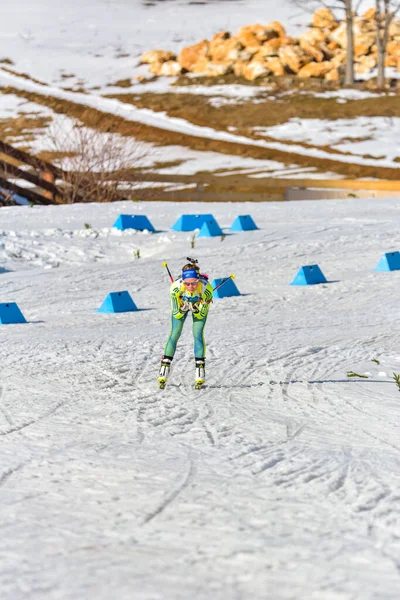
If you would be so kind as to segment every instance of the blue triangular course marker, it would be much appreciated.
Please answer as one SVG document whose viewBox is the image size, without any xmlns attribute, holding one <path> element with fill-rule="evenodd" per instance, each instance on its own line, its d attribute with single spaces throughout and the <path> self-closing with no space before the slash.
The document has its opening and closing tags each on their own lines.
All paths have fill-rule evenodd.
<svg viewBox="0 0 400 600">
<path fill-rule="evenodd" d="M 320 268 L 317 264 L 314 265 L 302 266 L 293 280 L 290 285 L 311 285 L 323 283 L 328 283 Z"/>
<path fill-rule="evenodd" d="M 122 230 L 133 229 L 141 231 L 146 230 L 153 232 L 156 232 L 153 226 L 149 220 L 146 215 L 131 215 L 121 214 L 117 219 L 113 225 L 113 227 Z"/>
<path fill-rule="evenodd" d="M 257 230 L 258 228 L 250 215 L 243 215 L 235 217 L 236 218 L 231 226 L 229 231 L 244 231 Z"/>
<path fill-rule="evenodd" d="M 197 237 L 210 237 L 219 236 L 223 235 L 223 232 L 219 225 L 215 219 L 211 214 L 210 217 L 205 220 L 202 225 L 199 232 L 198 231 Z"/>
<path fill-rule="evenodd" d="M 213 298 L 218 299 L 226 297 L 237 296 L 241 295 L 237 287 L 232 278 L 231 278 L 219 288 L 213 292 Z M 212 280 L 212 287 L 214 288 L 222 282 L 226 278 L 220 278 Z"/>
<path fill-rule="evenodd" d="M 400 251 L 395 251 L 393 252 L 385 253 L 381 258 L 374 270 L 377 271 L 392 271 L 400 269 Z"/>
<path fill-rule="evenodd" d="M 101 306 L 97 311 L 101 313 L 117 313 L 137 311 L 138 309 L 132 299 L 130 295 L 127 291 L 117 292 L 109 293 Z"/>
<path fill-rule="evenodd" d="M 203 224 L 205 220 L 214 218 L 212 214 L 185 214 L 181 215 L 171 228 L 172 230 L 181 231 L 193 231 L 196 229 L 200 229 Z"/>
<path fill-rule="evenodd" d="M 0 324 L 13 324 L 26 323 L 26 319 L 21 312 L 17 304 L 13 302 L 14 303 L 0 303 Z"/>
<path fill-rule="evenodd" d="M 171 229 L 177 231 L 191 231 L 196 228 L 194 225 L 194 221 L 196 217 L 196 215 L 190 214 L 184 214 L 179 217 L 176 222 L 172 225 Z"/>
</svg>

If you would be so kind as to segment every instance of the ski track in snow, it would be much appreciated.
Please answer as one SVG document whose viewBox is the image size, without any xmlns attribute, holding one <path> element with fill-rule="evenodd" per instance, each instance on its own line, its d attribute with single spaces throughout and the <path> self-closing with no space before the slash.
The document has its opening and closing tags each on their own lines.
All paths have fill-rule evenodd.
<svg viewBox="0 0 400 600">
<path fill-rule="evenodd" d="M 399 199 L 352 201 L 307 202 L 286 204 L 196 205 L 151 203 L 140 210 L 164 233 L 115 235 L 109 228 L 118 213 L 128 212 L 129 204 L 0 209 L 1 301 L 17 301 L 29 324 L 0 326 L 0 495 L 2 503 L 0 587 L 5 600 L 98 598 L 106 600 L 115 592 L 120 599 L 157 599 L 252 599 L 396 600 L 400 581 L 400 445 L 398 431 L 400 396 L 393 379 L 378 374 L 398 372 L 398 274 L 372 272 L 381 254 L 399 244 Z M 193 390 L 194 364 L 190 325 L 185 325 L 166 390 L 156 389 L 157 368 L 169 327 L 168 280 L 160 264 L 166 259 L 175 274 L 188 253 L 198 256 L 202 268 L 217 278 L 234 270 L 242 296 L 214 302 L 206 329 L 208 382 L 202 391 Z M 196 249 L 190 249 L 190 234 L 164 230 L 181 214 L 208 211 L 226 228 L 237 214 L 251 214 L 261 230 L 196 241 Z M 127 288 L 142 312 L 104 316 L 95 312 L 108 292 Z M 307 289 L 288 286 L 300 266 L 317 262 L 332 283 Z M 42 261 L 32 258 L 29 239 L 37 241 L 42 249 Z M 372 373 L 369 380 L 347 379 L 347 370 Z M 127 249 L 137 239 L 143 259 L 135 260 Z M 87 220 L 100 235 L 79 234 Z M 101 244 L 105 261 L 94 260 Z M 25 249 L 16 257 L 13 249 L 19 242 Z M 64 247 L 62 231 L 72 232 Z"/>
</svg>

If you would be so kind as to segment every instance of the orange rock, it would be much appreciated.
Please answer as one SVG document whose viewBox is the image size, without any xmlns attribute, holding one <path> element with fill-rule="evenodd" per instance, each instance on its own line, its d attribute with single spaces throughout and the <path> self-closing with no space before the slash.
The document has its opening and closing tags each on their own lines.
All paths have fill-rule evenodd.
<svg viewBox="0 0 400 600">
<path fill-rule="evenodd" d="M 354 44 L 354 54 L 355 58 L 359 57 L 360 56 L 367 55 L 369 51 L 371 46 L 369 42 L 369 41 L 362 42 L 358 41 L 358 42 Z"/>
<path fill-rule="evenodd" d="M 205 73 L 210 62 L 206 56 L 201 56 L 196 63 L 194 63 L 191 69 L 191 72 L 197 74 L 201 74 Z"/>
<path fill-rule="evenodd" d="M 235 75 L 238 77 L 242 77 L 243 75 L 244 68 L 249 64 L 249 61 L 240 60 L 236 62 L 235 62 L 233 66 L 233 70 Z"/>
<path fill-rule="evenodd" d="M 208 59 L 209 53 L 209 43 L 207 40 L 203 40 L 197 44 L 187 47 L 183 48 L 180 53 L 178 57 L 178 61 L 182 68 L 188 71 L 194 72 L 202 72 L 197 69 L 196 71 L 193 70 L 197 62 L 201 60 Z"/>
<path fill-rule="evenodd" d="M 300 47 L 304 50 L 306 54 L 309 54 L 312 58 L 318 62 L 322 62 L 324 59 L 324 53 L 315 46 L 306 40 L 305 41 L 304 39 L 300 41 Z"/>
<path fill-rule="evenodd" d="M 366 11 L 362 17 L 363 19 L 370 20 L 375 20 L 375 17 L 376 11 L 375 7 L 372 7 Z"/>
<path fill-rule="evenodd" d="M 332 32 L 330 36 L 331 41 L 333 41 L 339 46 L 342 48 L 346 48 L 347 46 L 347 41 L 346 24 L 345 22 L 341 22 L 337 28 L 333 31 Z"/>
<path fill-rule="evenodd" d="M 326 42 L 328 38 L 326 31 L 318 27 L 314 27 L 301 34 L 298 39 L 301 46 L 301 42 L 306 42 L 313 45 L 317 46 L 321 43 Z"/>
<path fill-rule="evenodd" d="M 161 67 L 163 63 L 154 61 L 152 63 L 151 61 L 149 68 L 149 72 L 156 75 L 160 75 L 160 73 Z"/>
<path fill-rule="evenodd" d="M 332 40 L 327 44 L 328 49 L 334 52 L 341 47 L 335 42 L 337 41 Z"/>
<path fill-rule="evenodd" d="M 326 73 L 324 79 L 328 81 L 332 81 L 337 82 L 340 80 L 340 77 L 338 68 L 334 68 L 332 69 Z"/>
<path fill-rule="evenodd" d="M 212 47 L 214 43 L 218 43 L 222 41 L 224 41 L 230 38 L 231 36 L 230 32 L 225 30 L 223 30 L 218 32 L 211 38 L 210 43 L 210 48 Z"/>
<path fill-rule="evenodd" d="M 279 56 L 280 60 L 283 65 L 288 67 L 293 73 L 298 73 L 301 68 L 306 64 L 311 61 L 311 57 L 304 52 L 299 46 L 282 46 L 279 50 Z"/>
<path fill-rule="evenodd" d="M 207 76 L 213 77 L 218 76 L 222 76 L 227 74 L 233 72 L 233 61 L 226 61 L 224 62 L 208 62 L 208 63 L 204 72 Z"/>
<path fill-rule="evenodd" d="M 400 57 L 400 41 L 389 41 L 387 45 L 387 54 L 393 56 Z"/>
<path fill-rule="evenodd" d="M 271 22 L 266 25 L 266 29 L 273 32 L 279 37 L 285 37 L 286 35 L 286 31 L 283 25 L 278 21 L 274 21 L 272 22 Z"/>
<path fill-rule="evenodd" d="M 365 32 L 360 26 L 362 22 L 357 20 L 354 25 L 354 45 L 360 47 L 365 45 L 369 48 L 374 44 L 376 37 L 375 31 L 369 31 Z M 347 36 L 346 23 L 342 22 L 335 31 L 331 32 L 331 40 L 335 41 L 339 46 L 343 48 L 347 48 Z"/>
<path fill-rule="evenodd" d="M 317 63 L 313 62 L 306 65 L 302 67 L 298 73 L 298 76 L 303 78 L 318 77 L 322 77 L 326 75 L 331 69 L 332 71 L 333 65 L 328 61 L 323 61 L 325 62 Z"/>
<path fill-rule="evenodd" d="M 283 38 L 275 38 L 265 42 L 259 52 L 263 53 L 264 56 L 273 56 L 278 55 L 278 50 L 282 43 Z"/>
<path fill-rule="evenodd" d="M 369 73 L 376 65 L 377 64 L 375 56 L 369 55 L 371 56 L 361 56 L 358 61 L 355 65 L 355 72 L 358 74 L 362 74 Z"/>
<path fill-rule="evenodd" d="M 235 38 L 228 38 L 230 39 L 210 41 L 209 53 L 211 60 L 217 62 L 229 60 L 230 61 L 237 61 L 240 57 L 240 53 L 243 47 L 241 43 Z"/>
<path fill-rule="evenodd" d="M 355 16 L 353 21 L 354 25 L 354 31 L 356 36 L 360 34 L 372 33 L 376 34 L 376 24 L 375 20 L 367 19 L 361 16 Z"/>
<path fill-rule="evenodd" d="M 389 67 L 396 68 L 398 63 L 398 57 L 394 56 L 388 56 L 388 54 L 385 58 L 384 65 L 385 63 L 385 67 Z"/>
<path fill-rule="evenodd" d="M 337 52 L 330 62 L 334 68 L 337 68 L 345 64 L 346 60 L 346 51 L 341 49 L 339 52 Z"/>
<path fill-rule="evenodd" d="M 262 76 L 269 74 L 270 71 L 264 62 L 258 61 L 253 59 L 243 67 L 242 72 L 242 76 L 247 80 L 252 81 Z"/>
<path fill-rule="evenodd" d="M 142 54 L 140 60 L 141 64 L 150 64 L 154 62 L 158 62 L 160 63 L 165 62 L 171 60 L 175 60 L 176 56 L 175 54 L 169 51 L 161 50 L 151 50 Z"/>
<path fill-rule="evenodd" d="M 312 23 L 313 27 L 317 27 L 324 28 L 331 30 L 335 29 L 338 25 L 335 17 L 333 13 L 330 9 L 326 8 L 320 8 L 315 11 L 312 18 Z"/>
<path fill-rule="evenodd" d="M 265 65 L 272 74 L 276 76 L 281 76 L 285 74 L 285 70 L 283 65 L 278 57 L 273 57 L 271 58 L 270 58 L 265 61 Z"/>
<path fill-rule="evenodd" d="M 177 76 L 181 74 L 182 72 L 182 68 L 178 62 L 179 61 L 172 60 L 164 62 L 161 65 L 160 71 L 158 74 L 162 76 Z"/>
<path fill-rule="evenodd" d="M 400 19 L 398 18 L 394 18 L 391 23 L 390 23 L 388 32 L 390 38 L 394 38 L 399 40 L 400 42 Z"/>
<path fill-rule="evenodd" d="M 249 49 L 254 49 L 254 54 L 262 44 L 262 41 L 256 37 L 255 32 L 251 28 L 255 26 L 245 26 L 240 28 L 238 32 L 235 37 L 243 46 L 244 48 Z"/>
<path fill-rule="evenodd" d="M 281 42 L 281 45 L 297 45 L 297 42 L 295 38 L 288 36 L 285 35 L 285 36 L 279 38 Z"/>
<path fill-rule="evenodd" d="M 327 60 L 331 60 L 334 56 L 336 52 L 336 51 L 331 49 L 326 43 L 321 43 L 318 47 L 323 53 L 326 61 Z"/>
</svg>

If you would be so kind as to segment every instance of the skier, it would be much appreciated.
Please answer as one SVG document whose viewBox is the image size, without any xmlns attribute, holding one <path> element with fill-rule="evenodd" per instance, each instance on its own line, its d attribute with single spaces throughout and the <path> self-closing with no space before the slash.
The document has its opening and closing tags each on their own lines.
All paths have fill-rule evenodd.
<svg viewBox="0 0 400 600">
<path fill-rule="evenodd" d="M 205 381 L 205 354 L 206 348 L 204 340 L 204 329 L 207 319 L 209 307 L 213 297 L 213 290 L 207 275 L 200 273 L 197 260 L 187 257 L 189 263 L 183 266 L 181 277 L 174 281 L 171 275 L 172 284 L 170 290 L 172 313 L 172 325 L 162 358 L 158 380 L 160 388 L 164 389 L 169 374 L 171 362 L 175 354 L 177 343 L 182 332 L 184 324 L 189 312 L 192 313 L 195 363 L 196 370 L 195 381 L 195 388 L 200 389 Z"/>
</svg>

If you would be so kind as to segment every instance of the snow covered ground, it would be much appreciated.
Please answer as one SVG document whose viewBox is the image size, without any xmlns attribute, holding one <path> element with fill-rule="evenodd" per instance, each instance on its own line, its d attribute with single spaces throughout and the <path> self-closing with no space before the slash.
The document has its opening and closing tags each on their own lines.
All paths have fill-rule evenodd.
<svg viewBox="0 0 400 600">
<path fill-rule="evenodd" d="M 37 0 L 34 4 L 28 0 L 16 0 L 3 8 L 0 26 L 0 58 L 8 58 L 12 60 L 16 69 L 49 83 L 71 87 L 84 83 L 85 87 L 99 86 L 104 87 L 120 79 L 131 77 L 136 73 L 147 73 L 147 67 L 138 67 L 139 57 L 144 51 L 160 47 L 177 52 L 182 46 L 197 42 L 203 38 L 208 38 L 221 29 L 235 31 L 244 24 L 251 22 L 266 22 L 277 20 L 284 22 L 290 35 L 304 29 L 309 20 L 309 14 L 296 8 L 287 0 L 277 5 L 273 0 L 215 1 L 199 5 L 183 1 L 146 3 L 139 0 L 87 0 L 84 4 L 78 0 L 60 1 Z"/>
<path fill-rule="evenodd" d="M 29 324 L 0 326 L 0 527 L 0 587 L 2 600 L 132 599 L 143 600 L 397 600 L 400 583 L 400 446 L 399 437 L 400 393 L 391 375 L 400 371 L 398 291 L 400 272 L 382 273 L 372 271 L 383 252 L 400 249 L 400 199 L 253 204 L 217 204 L 129 203 L 0 209 L 0 302 L 17 302 Z M 170 385 L 162 392 L 156 389 L 157 368 L 169 327 L 168 279 L 161 263 L 165 259 L 176 276 L 187 255 L 195 255 L 212 278 L 235 272 L 242 296 L 214 301 L 206 328 L 208 385 L 201 393 L 193 390 L 194 369 L 190 326 L 186 326 L 176 354 Z M 214 238 L 199 238 L 191 248 L 192 233 L 171 232 L 169 228 L 181 213 L 212 212 L 222 227 L 227 228 L 238 214 L 252 214 L 260 230 Z M 108 292 L 128 289 L 141 311 L 113 316 L 95 313 Z M 110 228 L 120 213 L 146 214 L 160 233 L 116 232 Z M 304 288 L 288 285 L 301 265 L 318 263 L 330 283 Z M 347 379 L 348 370 L 371 375 L 363 380 Z"/>
<path fill-rule="evenodd" d="M 399 140 L 400 124 L 400 118 L 394 117 L 358 117 L 351 119 L 338 119 L 334 120 L 314 119 L 301 119 L 295 118 L 291 119 L 285 124 L 272 127 L 256 128 L 258 134 L 282 140 L 291 140 L 321 146 L 328 146 L 335 150 L 361 156 L 370 155 L 380 158 L 384 157 L 392 161 L 400 158 L 400 144 Z"/>
</svg>

